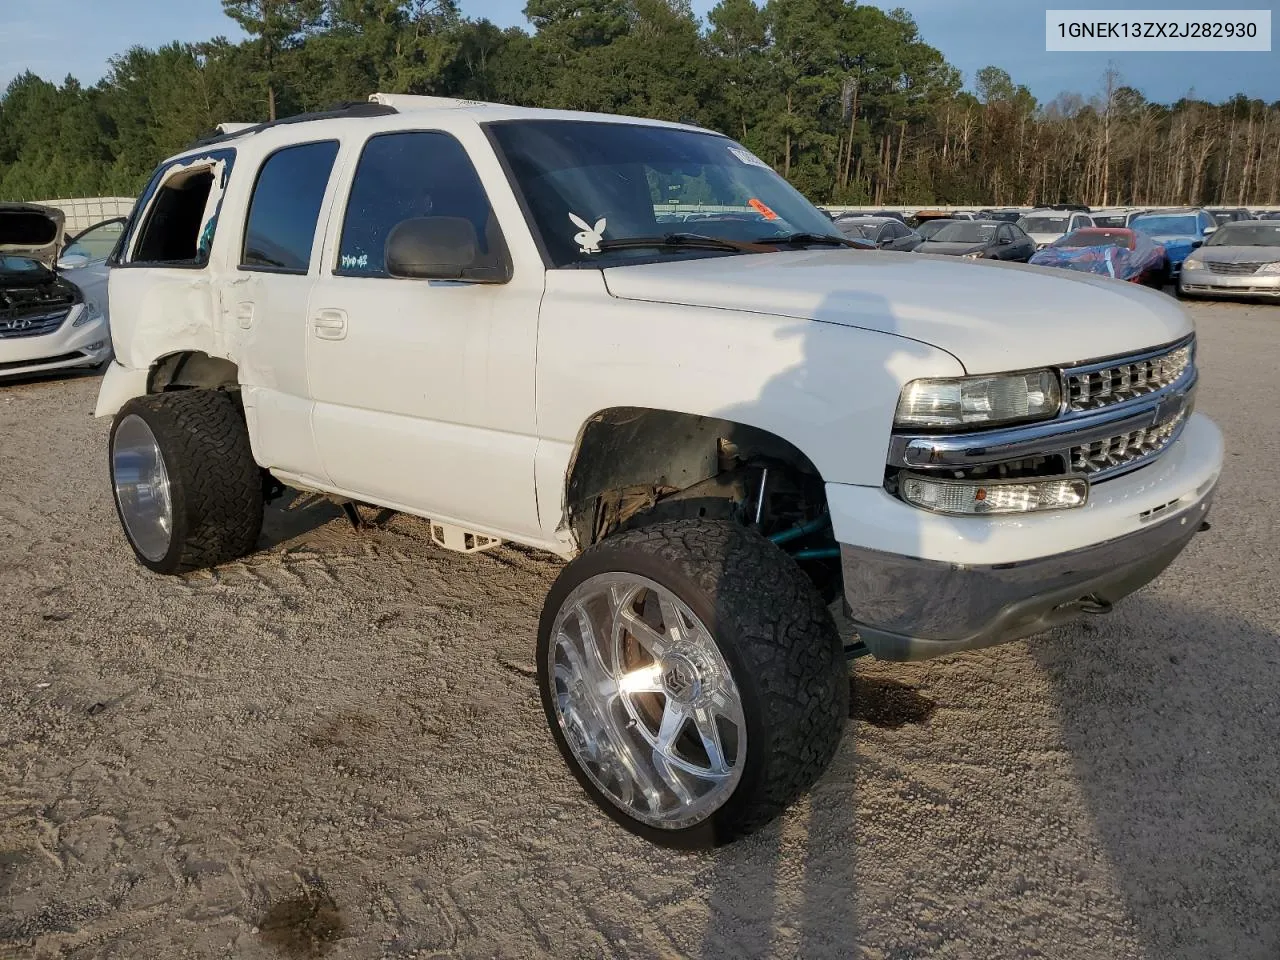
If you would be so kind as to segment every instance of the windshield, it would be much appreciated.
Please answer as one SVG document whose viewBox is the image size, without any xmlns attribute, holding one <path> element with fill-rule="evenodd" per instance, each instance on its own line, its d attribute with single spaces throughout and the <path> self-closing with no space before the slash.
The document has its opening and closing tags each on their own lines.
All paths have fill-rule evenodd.
<svg viewBox="0 0 1280 960">
<path fill-rule="evenodd" d="M 875 240 L 881 224 L 843 220 L 836 222 L 836 226 L 844 236 L 855 239 L 860 238 L 871 240 Z"/>
<path fill-rule="evenodd" d="M 994 237 L 997 227 L 991 224 L 958 221 L 947 224 L 929 239 L 934 242 L 987 243 Z"/>
<path fill-rule="evenodd" d="M 1045 234 L 1064 233 L 1068 226 L 1068 218 L 1064 216 L 1035 216 L 1021 218 L 1017 224 L 1020 228 L 1029 233 Z"/>
<path fill-rule="evenodd" d="M 715 134 L 644 124 L 551 120 L 496 122 L 488 128 L 526 204 L 533 226 L 554 266 L 611 263 L 638 257 L 680 258 L 731 255 L 735 252 L 679 247 L 609 250 L 608 243 L 634 238 L 653 238 L 673 233 L 692 234 L 735 241 L 754 241 L 801 232 L 843 239 L 833 222 L 758 158 L 733 141 Z"/>
<path fill-rule="evenodd" d="M 1259 246 L 1280 247 L 1280 223 L 1249 223 L 1233 222 L 1218 229 L 1206 242 L 1205 246 Z"/>
<path fill-rule="evenodd" d="M 1053 246 L 1064 248 L 1079 248 L 1097 246 L 1111 246 L 1129 249 L 1134 249 L 1134 237 L 1126 231 L 1122 233 L 1099 229 L 1079 229 L 1058 240 Z"/>
<path fill-rule="evenodd" d="M 1197 218 L 1193 215 L 1153 215 L 1138 217 L 1132 222 L 1131 227 L 1152 235 L 1198 235 Z"/>
<path fill-rule="evenodd" d="M 34 279 L 51 275 L 51 271 L 38 261 L 27 257 L 0 254 L 0 273 L 11 275 L 27 276 Z"/>
<path fill-rule="evenodd" d="M 915 228 L 917 233 L 927 240 L 932 239 L 937 232 L 956 222 L 948 219 L 926 221 Z"/>
</svg>

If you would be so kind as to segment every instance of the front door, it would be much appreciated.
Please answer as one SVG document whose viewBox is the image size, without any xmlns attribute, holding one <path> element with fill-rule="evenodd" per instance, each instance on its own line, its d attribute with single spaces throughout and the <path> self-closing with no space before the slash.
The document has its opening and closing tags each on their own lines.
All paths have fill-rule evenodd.
<svg viewBox="0 0 1280 960">
<path fill-rule="evenodd" d="M 533 386 L 538 312 L 545 274 L 528 263 L 517 264 L 508 283 L 491 284 L 394 278 L 386 271 L 385 246 L 390 231 L 402 221 L 423 216 L 465 218 L 474 226 L 482 256 L 509 257 L 501 228 L 467 149 L 451 134 L 436 130 L 377 134 L 364 143 L 337 226 L 308 308 L 307 353 L 315 439 L 332 486 L 353 496 L 490 533 L 541 538 L 534 486 L 534 456 L 537 444 Z"/>
</svg>

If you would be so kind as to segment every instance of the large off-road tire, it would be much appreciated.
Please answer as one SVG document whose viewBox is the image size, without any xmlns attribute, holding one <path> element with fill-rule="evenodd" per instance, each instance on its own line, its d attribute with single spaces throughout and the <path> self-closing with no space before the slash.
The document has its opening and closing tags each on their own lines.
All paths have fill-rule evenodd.
<svg viewBox="0 0 1280 960">
<path fill-rule="evenodd" d="M 252 456 L 244 415 L 236 395 L 218 390 L 187 390 L 133 398 L 116 415 L 110 435 L 110 470 L 117 511 L 124 532 L 139 561 L 155 572 L 173 574 L 216 565 L 242 557 L 254 549 L 263 524 L 263 488 L 261 474 Z"/>
<path fill-rule="evenodd" d="M 773 543 L 731 521 L 681 520 L 624 532 L 595 545 L 565 567 L 547 597 L 539 627 L 537 666 L 543 704 L 556 744 L 583 788 L 610 816 L 631 831 L 664 846 L 687 848 L 720 845 L 770 822 L 819 778 L 835 754 L 848 714 L 849 674 L 841 643 L 829 613 L 803 571 Z"/>
</svg>

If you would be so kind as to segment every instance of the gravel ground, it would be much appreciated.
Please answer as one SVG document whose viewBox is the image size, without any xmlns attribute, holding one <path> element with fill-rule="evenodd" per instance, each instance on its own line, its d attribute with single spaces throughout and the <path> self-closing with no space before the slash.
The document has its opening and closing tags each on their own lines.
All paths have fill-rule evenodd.
<svg viewBox="0 0 1280 960">
<path fill-rule="evenodd" d="M 403 517 L 358 534 L 328 505 L 271 510 L 262 548 L 244 562 L 177 580 L 150 575 L 133 561 L 118 530 L 105 477 L 106 423 L 90 420 L 95 378 L 29 382 L 0 388 L 0 957 L 671 957 L 1280 958 L 1279 552 L 1272 480 L 1280 455 L 1280 307 L 1199 304 L 1204 379 L 1199 404 L 1225 427 L 1230 453 L 1212 524 L 1165 576 L 1108 617 L 1006 647 L 916 665 L 856 664 L 853 715 L 836 762 L 811 795 L 773 828 L 719 852 L 673 855 L 631 837 L 594 810 L 560 763 L 537 704 L 531 651 L 540 601 L 559 565 L 520 548 L 468 559 L 432 548 L 419 521 Z"/>
</svg>

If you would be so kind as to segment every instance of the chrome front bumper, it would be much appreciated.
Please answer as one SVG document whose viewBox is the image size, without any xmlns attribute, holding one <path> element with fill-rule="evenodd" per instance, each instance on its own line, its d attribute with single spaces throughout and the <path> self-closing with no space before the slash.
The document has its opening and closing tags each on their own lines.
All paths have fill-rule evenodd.
<svg viewBox="0 0 1280 960">
<path fill-rule="evenodd" d="M 1203 524 L 1215 492 L 1212 487 L 1194 503 L 1163 520 L 1154 512 L 1147 526 L 1128 535 L 1068 552 L 1011 563 L 973 565 L 924 560 L 842 543 L 841 550 L 846 602 L 863 642 L 875 656 L 890 660 L 917 660 L 997 644 L 1030 636 L 1090 613 L 1106 612 L 1114 603 L 1150 582 L 1172 562 Z"/>
<path fill-rule="evenodd" d="M 1216 274 L 1206 268 L 1182 270 L 1178 285 L 1180 291 L 1187 294 L 1220 297 L 1280 297 L 1280 274 L 1270 273 L 1266 274 L 1258 273 L 1239 275 Z"/>
</svg>

